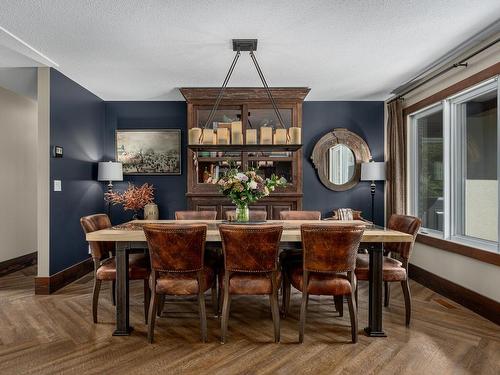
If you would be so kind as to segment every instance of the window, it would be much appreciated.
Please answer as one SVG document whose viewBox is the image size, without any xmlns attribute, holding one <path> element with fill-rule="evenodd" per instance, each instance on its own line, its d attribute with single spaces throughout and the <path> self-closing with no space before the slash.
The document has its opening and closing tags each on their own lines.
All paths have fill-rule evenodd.
<svg viewBox="0 0 500 375">
<path fill-rule="evenodd" d="M 448 98 L 442 102 L 409 115 L 410 133 L 410 211 L 422 219 L 422 232 L 437 235 L 443 238 L 464 243 L 485 249 L 498 251 L 499 213 L 498 206 L 499 186 L 498 182 L 499 166 L 498 146 L 500 142 L 498 130 L 498 80 L 494 79 Z"/>
</svg>

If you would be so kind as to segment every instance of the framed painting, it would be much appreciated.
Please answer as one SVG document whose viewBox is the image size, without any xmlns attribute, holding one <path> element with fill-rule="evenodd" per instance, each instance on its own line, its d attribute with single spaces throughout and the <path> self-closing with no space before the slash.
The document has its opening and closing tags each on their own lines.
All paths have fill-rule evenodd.
<svg viewBox="0 0 500 375">
<path fill-rule="evenodd" d="M 181 175 L 181 129 L 139 129 L 135 130 L 127 129 L 116 130 L 116 161 L 121 162 L 123 166 L 123 175 Z"/>
</svg>

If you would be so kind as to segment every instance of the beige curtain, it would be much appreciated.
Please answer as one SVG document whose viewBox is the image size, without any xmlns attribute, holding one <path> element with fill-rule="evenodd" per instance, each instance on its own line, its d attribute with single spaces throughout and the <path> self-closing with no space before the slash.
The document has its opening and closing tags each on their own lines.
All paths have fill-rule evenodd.
<svg viewBox="0 0 500 375">
<path fill-rule="evenodd" d="M 388 115 L 387 128 L 388 140 L 387 179 L 387 209 L 386 213 L 388 219 L 393 213 L 406 214 L 406 199 L 407 195 L 406 176 L 407 148 L 407 132 L 404 125 L 402 99 L 396 99 L 387 104 Z"/>
</svg>

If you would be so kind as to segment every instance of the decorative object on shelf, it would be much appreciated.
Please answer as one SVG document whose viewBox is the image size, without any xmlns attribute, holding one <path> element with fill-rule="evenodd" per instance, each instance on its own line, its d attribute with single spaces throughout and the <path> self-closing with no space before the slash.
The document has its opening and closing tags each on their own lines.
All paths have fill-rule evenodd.
<svg viewBox="0 0 500 375">
<path fill-rule="evenodd" d="M 260 144 L 266 145 L 267 144 L 272 144 L 273 142 L 273 129 L 270 127 L 261 127 L 260 130 Z"/>
<path fill-rule="evenodd" d="M 122 163 L 109 161 L 107 162 L 98 162 L 98 181 L 108 181 L 107 189 L 107 193 L 111 193 L 113 188 L 113 181 L 123 181 L 123 174 Z M 107 213 L 109 218 L 111 219 L 111 211 L 109 201 L 107 204 Z"/>
<path fill-rule="evenodd" d="M 231 144 L 239 145 L 243 144 L 242 121 L 233 121 L 231 124 Z"/>
<path fill-rule="evenodd" d="M 105 194 L 105 199 L 109 202 L 114 205 L 122 204 L 124 211 L 129 211 L 129 210 L 134 212 L 133 218 L 134 220 L 138 219 L 138 215 L 139 211 L 143 209 L 148 203 L 153 203 L 154 199 L 154 190 L 153 185 L 146 183 L 138 187 L 130 183 L 129 183 L 128 187 L 123 193 L 113 192 L 109 192 Z"/>
<path fill-rule="evenodd" d="M 217 144 L 221 145 L 225 145 L 229 144 L 229 129 L 225 128 L 218 128 L 217 131 Z"/>
<path fill-rule="evenodd" d="M 202 133 L 202 129 L 197 127 L 193 127 L 195 128 L 189 129 L 188 136 L 188 143 L 189 145 L 194 144 L 200 144 L 201 137 Z"/>
<path fill-rule="evenodd" d="M 257 129 L 247 129 L 246 132 L 246 144 L 257 144 Z"/>
<path fill-rule="evenodd" d="M 255 202 L 260 199 L 267 196 L 278 187 L 286 186 L 287 181 L 283 177 L 279 177 L 273 174 L 270 178 L 265 179 L 258 175 L 255 170 L 250 170 L 245 172 L 241 172 L 236 168 L 231 168 L 218 180 L 214 180 L 213 183 L 216 183 L 223 194 L 231 199 L 232 203 L 236 205 L 236 221 L 245 222 L 249 222 L 249 210 L 248 205 Z"/>
<path fill-rule="evenodd" d="M 370 160 L 371 156 L 369 148 L 365 141 L 355 133 L 343 128 L 336 128 L 323 136 L 315 145 L 311 157 L 312 161 L 317 171 L 320 181 L 329 189 L 335 191 L 345 191 L 357 185 L 360 179 L 361 173 L 361 164 Z"/>
<path fill-rule="evenodd" d="M 159 212 L 157 204 L 156 204 L 152 202 L 147 204 L 144 207 L 144 219 L 147 220 L 158 220 L 159 218 Z"/>
<path fill-rule="evenodd" d="M 181 133 L 180 129 L 164 129 L 132 130 L 116 130 L 116 161 L 123 163 L 123 173 L 127 175 L 181 175 Z"/>
<path fill-rule="evenodd" d="M 374 224 L 374 200 L 376 189 L 376 185 L 375 181 L 385 181 L 386 177 L 385 162 L 375 162 L 372 160 L 362 164 L 361 167 L 361 181 L 371 181 L 371 220 Z"/>
<path fill-rule="evenodd" d="M 297 127 L 290 127 L 288 131 L 289 132 L 290 140 L 289 144 L 301 144 L 301 128 Z"/>
<path fill-rule="evenodd" d="M 279 145 L 280 144 L 286 144 L 287 142 L 287 138 L 288 134 L 286 129 L 276 129 L 275 132 L 274 136 L 274 140 L 273 144 Z"/>
<path fill-rule="evenodd" d="M 215 143 L 213 141 L 214 134 L 213 129 L 203 129 L 202 134 L 201 143 L 204 144 L 211 144 Z"/>
</svg>

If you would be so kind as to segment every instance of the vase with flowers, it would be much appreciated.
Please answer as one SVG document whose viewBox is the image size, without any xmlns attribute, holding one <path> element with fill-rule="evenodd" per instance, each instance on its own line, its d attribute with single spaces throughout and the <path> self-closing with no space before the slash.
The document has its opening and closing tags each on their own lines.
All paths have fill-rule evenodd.
<svg viewBox="0 0 500 375">
<path fill-rule="evenodd" d="M 273 174 L 270 178 L 264 178 L 258 175 L 256 171 L 252 169 L 245 172 L 241 172 L 236 168 L 231 168 L 218 180 L 212 182 L 217 184 L 221 192 L 226 196 L 230 198 L 232 202 L 236 207 L 236 221 L 245 222 L 249 222 L 249 204 L 253 203 L 264 197 L 268 196 L 272 192 L 278 187 L 285 186 L 287 182 L 285 178 L 277 176 Z"/>
<path fill-rule="evenodd" d="M 105 200 L 114 205 L 122 204 L 124 211 L 134 211 L 133 218 L 134 220 L 138 219 L 139 211 L 143 209 L 147 205 L 154 202 L 154 192 L 153 185 L 146 183 L 138 187 L 130 183 L 129 182 L 128 188 L 122 193 L 112 191 L 105 194 Z"/>
</svg>

